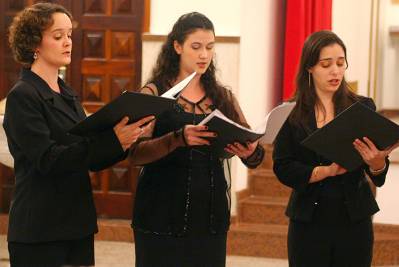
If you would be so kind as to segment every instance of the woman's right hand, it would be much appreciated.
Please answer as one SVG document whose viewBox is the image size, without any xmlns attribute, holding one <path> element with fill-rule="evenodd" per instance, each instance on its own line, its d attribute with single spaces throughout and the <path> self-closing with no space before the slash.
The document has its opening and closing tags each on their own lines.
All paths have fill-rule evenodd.
<svg viewBox="0 0 399 267">
<path fill-rule="evenodd" d="M 212 138 L 216 137 L 216 133 L 207 131 L 208 127 L 204 125 L 186 125 L 183 130 L 184 139 L 187 146 L 210 145 L 210 141 L 205 138 Z"/>
<path fill-rule="evenodd" d="M 318 166 L 313 169 L 311 177 L 309 181 L 311 183 L 318 182 L 325 179 L 325 178 L 339 175 L 343 174 L 348 171 L 336 163 L 332 163 L 331 165 L 325 166 Z"/>
<path fill-rule="evenodd" d="M 152 116 L 148 116 L 141 119 L 133 123 L 129 124 L 128 125 L 129 119 L 126 115 L 120 122 L 115 125 L 113 129 L 124 151 L 125 151 L 135 142 L 136 142 L 138 138 L 142 135 L 146 134 L 150 129 L 150 124 L 147 125 L 143 127 L 142 126 L 147 123 L 151 121 L 156 117 Z"/>
</svg>

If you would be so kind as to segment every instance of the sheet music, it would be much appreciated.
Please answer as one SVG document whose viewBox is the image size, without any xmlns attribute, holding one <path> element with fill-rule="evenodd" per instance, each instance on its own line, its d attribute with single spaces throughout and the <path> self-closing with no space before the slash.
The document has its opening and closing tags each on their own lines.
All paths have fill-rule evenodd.
<svg viewBox="0 0 399 267">
<path fill-rule="evenodd" d="M 196 74 L 196 72 L 194 72 L 187 77 L 171 88 L 163 94 L 160 96 L 163 97 L 173 99 L 177 98 L 175 96 L 179 93 L 186 87 Z"/>
<path fill-rule="evenodd" d="M 258 131 L 262 129 L 265 131 L 265 135 L 259 140 L 263 143 L 270 144 L 274 142 L 274 140 L 282 126 L 295 106 L 296 102 L 285 102 L 277 106 L 270 111 L 266 117 L 263 123 L 256 127 Z"/>
</svg>

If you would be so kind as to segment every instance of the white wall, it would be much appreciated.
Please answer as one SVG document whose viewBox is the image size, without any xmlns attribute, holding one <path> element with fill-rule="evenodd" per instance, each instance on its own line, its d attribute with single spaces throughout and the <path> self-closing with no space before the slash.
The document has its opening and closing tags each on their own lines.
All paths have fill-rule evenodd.
<svg viewBox="0 0 399 267">
<path fill-rule="evenodd" d="M 398 90 L 399 78 L 399 36 L 390 36 L 389 31 L 389 26 L 399 26 L 399 4 L 394 4 L 389 0 L 380 0 L 380 13 L 379 17 L 380 21 L 380 32 L 379 55 L 380 63 L 378 67 L 378 94 L 380 107 L 386 109 L 399 109 L 399 94 Z M 385 185 L 377 191 L 377 200 L 381 210 L 375 217 L 376 222 L 395 224 L 399 224 L 399 214 L 398 210 L 399 198 L 398 194 L 399 190 L 399 165 L 395 164 L 390 166 Z M 392 153 L 391 158 L 399 162 L 399 148 Z M 394 122 L 399 123 L 399 118 Z"/>
<path fill-rule="evenodd" d="M 250 1 L 242 1 L 241 12 L 241 33 L 240 72 L 239 91 L 238 95 L 241 107 L 250 125 L 254 127 L 263 121 L 268 111 L 276 104 L 275 98 L 277 97 L 274 92 L 276 88 L 281 88 L 282 80 L 275 77 L 281 77 L 282 67 L 283 35 L 284 31 L 282 14 L 283 12 L 283 1 L 263 0 L 254 0 Z M 235 189 L 238 191 L 247 187 L 247 170 L 237 158 L 233 163 L 233 167 L 237 172 L 238 179 L 236 179 Z"/>
<path fill-rule="evenodd" d="M 372 64 L 371 71 L 375 68 L 377 72 L 377 88 L 374 88 L 373 78 L 375 77 L 372 72 L 370 76 L 371 81 L 370 96 L 374 96 L 373 91 L 376 90 L 376 102 L 379 109 L 386 108 L 399 109 L 399 93 L 398 89 L 399 79 L 399 38 L 389 36 L 388 29 L 390 25 L 399 25 L 399 5 L 392 4 L 391 0 L 382 0 L 378 1 L 366 0 L 355 0 L 351 1 L 341 0 L 333 0 L 333 31 L 337 33 L 343 40 L 347 47 L 349 66 L 347 73 L 347 79 L 351 81 L 358 81 L 360 94 L 367 95 L 367 90 L 369 75 L 369 61 Z M 399 224 L 399 213 L 397 207 L 399 200 L 398 194 L 399 190 L 399 164 L 392 164 L 387 175 L 386 184 L 382 187 L 377 189 L 377 201 L 381 210 L 374 217 L 374 222 L 380 223 Z M 371 7 L 374 2 L 376 12 L 378 2 L 380 3 L 379 10 L 378 43 L 373 40 L 372 53 L 377 49 L 377 55 L 375 59 L 373 54 L 369 57 L 370 38 L 371 26 Z M 394 151 L 393 156 L 398 160 L 398 151 Z M 376 27 L 372 38 L 376 38 Z M 375 20 L 373 27 L 378 26 Z M 378 18 L 375 13 L 374 18 Z"/>
<path fill-rule="evenodd" d="M 387 177 L 386 182 L 383 187 L 377 189 L 377 200 L 380 210 L 374 217 L 374 222 L 382 223 L 393 224 L 399 225 L 399 209 L 398 211 L 399 199 L 398 195 L 399 193 L 399 164 L 392 164 L 389 169 Z"/>
<path fill-rule="evenodd" d="M 358 94 L 367 95 L 368 79 L 369 54 L 371 7 L 372 0 L 353 0 L 349 1 L 345 0 L 333 0 L 332 23 L 332 29 L 343 41 L 347 48 L 347 55 L 349 67 L 346 73 L 346 79 L 349 81 L 358 81 Z"/>
<path fill-rule="evenodd" d="M 379 52 L 380 59 L 378 91 L 381 98 L 380 103 L 382 108 L 391 109 L 398 109 L 399 107 L 399 54 L 399 36 L 390 36 L 389 31 L 389 26 L 399 26 L 399 4 L 392 4 L 392 0 L 380 0 L 380 28 L 381 42 Z"/>
<path fill-rule="evenodd" d="M 178 18 L 185 13 L 196 11 L 205 14 L 214 23 L 216 30 L 216 35 L 240 36 L 240 10 L 241 0 L 181 0 L 151 0 L 150 34 L 167 34 L 171 30 L 173 25 Z"/>
</svg>

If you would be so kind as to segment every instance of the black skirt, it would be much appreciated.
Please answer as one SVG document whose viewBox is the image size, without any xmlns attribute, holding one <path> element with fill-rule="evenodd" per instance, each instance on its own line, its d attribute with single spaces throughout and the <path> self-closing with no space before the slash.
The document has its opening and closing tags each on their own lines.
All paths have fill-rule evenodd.
<svg viewBox="0 0 399 267">
<path fill-rule="evenodd" d="M 192 163 L 192 171 L 190 187 L 190 202 L 188 212 L 188 221 L 186 233 L 182 236 L 166 235 L 158 235 L 154 233 L 147 233 L 137 230 L 134 231 L 135 239 L 136 267 L 224 267 L 226 259 L 226 244 L 227 232 L 212 234 L 210 223 L 210 214 L 211 210 L 210 205 L 211 201 L 210 182 L 210 171 L 209 167 L 206 163 L 195 157 Z"/>
<path fill-rule="evenodd" d="M 148 234 L 137 231 L 134 232 L 135 238 L 136 267 L 224 267 L 226 258 L 226 234 L 222 235 L 210 235 L 176 237 Z"/>
</svg>

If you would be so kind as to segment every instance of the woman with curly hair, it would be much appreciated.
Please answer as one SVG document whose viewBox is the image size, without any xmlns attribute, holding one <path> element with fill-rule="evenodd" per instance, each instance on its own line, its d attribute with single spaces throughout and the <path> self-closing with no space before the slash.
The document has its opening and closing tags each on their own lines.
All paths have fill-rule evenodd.
<svg viewBox="0 0 399 267">
<path fill-rule="evenodd" d="M 138 184 L 135 202 L 133 225 L 135 238 L 136 266 L 140 267 L 161 266 L 210 266 L 214 267 L 225 266 L 226 250 L 226 239 L 230 217 L 230 182 L 225 177 L 222 159 L 216 156 L 209 139 L 216 138 L 215 133 L 207 131 L 206 126 L 196 125 L 216 108 L 220 110 L 231 119 L 240 124 L 248 126 L 237 102 L 231 91 L 219 84 L 215 77 L 214 55 L 215 37 L 213 24 L 208 18 L 197 12 L 182 15 L 176 22 L 163 45 L 151 77 L 142 92 L 147 94 L 160 95 L 193 72 L 197 73 L 190 83 L 177 98 L 178 107 L 158 118 L 153 125 L 152 138 L 136 145 L 130 156 L 136 165 L 144 165 Z M 264 155 L 264 149 L 256 142 L 244 145 L 237 143 L 228 145 L 224 150 L 238 156 L 249 168 L 254 168 L 260 164 Z"/>
<path fill-rule="evenodd" d="M 58 69 L 71 62 L 72 38 L 72 27 L 71 14 L 62 6 L 50 3 L 39 3 L 26 8 L 15 17 L 10 27 L 9 41 L 16 61 L 23 65 L 20 78 L 8 94 L 3 125 L 6 133 L 9 147 L 14 160 L 14 166 L 16 181 L 14 193 L 9 214 L 8 245 L 11 266 L 85 266 L 94 265 L 94 235 L 97 231 L 96 215 L 88 170 L 101 170 L 125 158 L 131 144 L 135 142 L 142 132 L 139 126 L 153 118 L 146 118 L 134 124 L 127 125 L 128 118 L 125 118 L 113 128 L 87 138 L 70 135 L 66 132 L 86 116 L 75 92 L 58 77 Z"/>
</svg>

